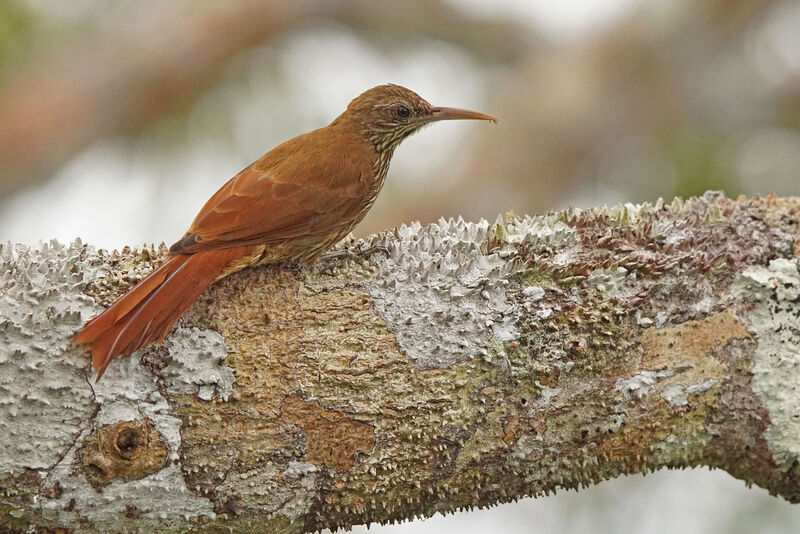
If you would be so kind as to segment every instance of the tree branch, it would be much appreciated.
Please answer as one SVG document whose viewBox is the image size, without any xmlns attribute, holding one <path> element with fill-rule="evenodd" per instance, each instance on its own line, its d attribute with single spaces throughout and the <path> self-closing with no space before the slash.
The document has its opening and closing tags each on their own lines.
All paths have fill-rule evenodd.
<svg viewBox="0 0 800 534">
<path fill-rule="evenodd" d="M 500 220 L 495 224 L 446 221 L 423 228 L 413 224 L 356 245 L 384 244 L 390 251 L 362 261 L 249 269 L 230 276 L 206 291 L 164 344 L 113 363 L 100 383 L 90 381 L 88 357 L 81 348 L 64 349 L 80 324 L 150 271 L 164 250 L 97 252 L 85 245 L 3 246 L 0 252 L 0 414 L 10 427 L 0 438 L 2 528 L 23 531 L 35 526 L 107 530 L 140 528 L 294 532 L 428 515 L 584 486 L 622 474 L 701 465 L 717 467 L 793 502 L 800 502 L 800 375 L 800 275 L 798 271 L 800 198 L 729 199 L 710 193 L 699 199 Z"/>
</svg>

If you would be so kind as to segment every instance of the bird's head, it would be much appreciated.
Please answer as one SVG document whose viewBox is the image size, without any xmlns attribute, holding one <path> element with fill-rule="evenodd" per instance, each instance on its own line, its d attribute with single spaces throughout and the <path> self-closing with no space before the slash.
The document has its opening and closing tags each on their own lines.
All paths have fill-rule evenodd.
<svg viewBox="0 0 800 534">
<path fill-rule="evenodd" d="M 433 106 L 413 91 L 398 85 L 388 84 L 373 87 L 352 100 L 341 117 L 356 121 L 363 128 L 366 135 L 378 152 L 394 150 L 404 139 L 430 123 L 443 120 L 470 119 L 485 120 L 497 123 L 497 119 L 482 113 L 462 109 Z"/>
</svg>

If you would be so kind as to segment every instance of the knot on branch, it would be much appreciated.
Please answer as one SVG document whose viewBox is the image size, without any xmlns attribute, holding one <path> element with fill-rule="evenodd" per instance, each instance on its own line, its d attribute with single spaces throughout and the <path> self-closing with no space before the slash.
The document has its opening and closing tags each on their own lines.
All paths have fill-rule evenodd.
<svg viewBox="0 0 800 534">
<path fill-rule="evenodd" d="M 88 438 L 83 448 L 79 451 L 80 467 L 90 484 L 98 490 L 119 478 L 126 480 L 137 480 L 166 467 L 168 450 L 164 441 L 156 429 L 153 421 L 149 417 L 136 421 L 127 421 L 101 427 Z"/>
</svg>

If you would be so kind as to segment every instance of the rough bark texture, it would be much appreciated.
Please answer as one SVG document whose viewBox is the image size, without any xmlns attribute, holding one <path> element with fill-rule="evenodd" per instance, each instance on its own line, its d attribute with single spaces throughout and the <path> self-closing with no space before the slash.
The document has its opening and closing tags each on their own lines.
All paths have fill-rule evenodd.
<svg viewBox="0 0 800 534">
<path fill-rule="evenodd" d="M 413 224 L 355 245 L 383 244 L 390 251 L 358 262 L 336 260 L 309 267 L 282 266 L 244 270 L 214 285 L 198 301 L 164 344 L 113 363 L 101 382 L 93 384 L 87 354 L 80 348 L 64 349 L 78 326 L 146 274 L 164 251 L 97 252 L 85 245 L 1 246 L 0 257 L 0 413 L 7 430 L 0 435 L 0 529 L 25 531 L 33 527 L 93 530 L 254 531 L 293 532 L 428 515 L 587 485 L 626 473 L 702 465 L 717 467 L 793 502 L 800 501 L 800 279 L 798 272 L 800 198 L 730 199 L 710 193 L 699 199 L 499 220 L 496 224 L 445 221 L 423 228 Z"/>
</svg>

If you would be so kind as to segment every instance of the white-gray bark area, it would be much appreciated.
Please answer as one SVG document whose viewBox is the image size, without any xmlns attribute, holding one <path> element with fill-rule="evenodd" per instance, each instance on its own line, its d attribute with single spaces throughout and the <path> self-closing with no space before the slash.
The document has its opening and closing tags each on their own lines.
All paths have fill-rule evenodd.
<svg viewBox="0 0 800 534">
<path fill-rule="evenodd" d="M 795 503 L 800 501 L 800 280 L 799 270 L 800 198 L 732 199 L 709 192 L 701 198 L 501 219 L 495 223 L 446 220 L 424 227 L 414 224 L 349 245 L 356 250 L 378 245 L 387 249 L 358 259 L 325 261 L 313 266 L 267 266 L 238 272 L 208 288 L 164 342 L 112 363 L 103 379 L 95 384 L 86 348 L 66 346 L 81 325 L 139 280 L 161 260 L 164 249 L 107 253 L 80 243 L 0 246 L 0 467 L 0 531 L 64 528 L 79 531 L 261 531 L 294 532 L 428 515 L 587 485 L 622 474 L 701 465 L 719 468 Z"/>
</svg>

